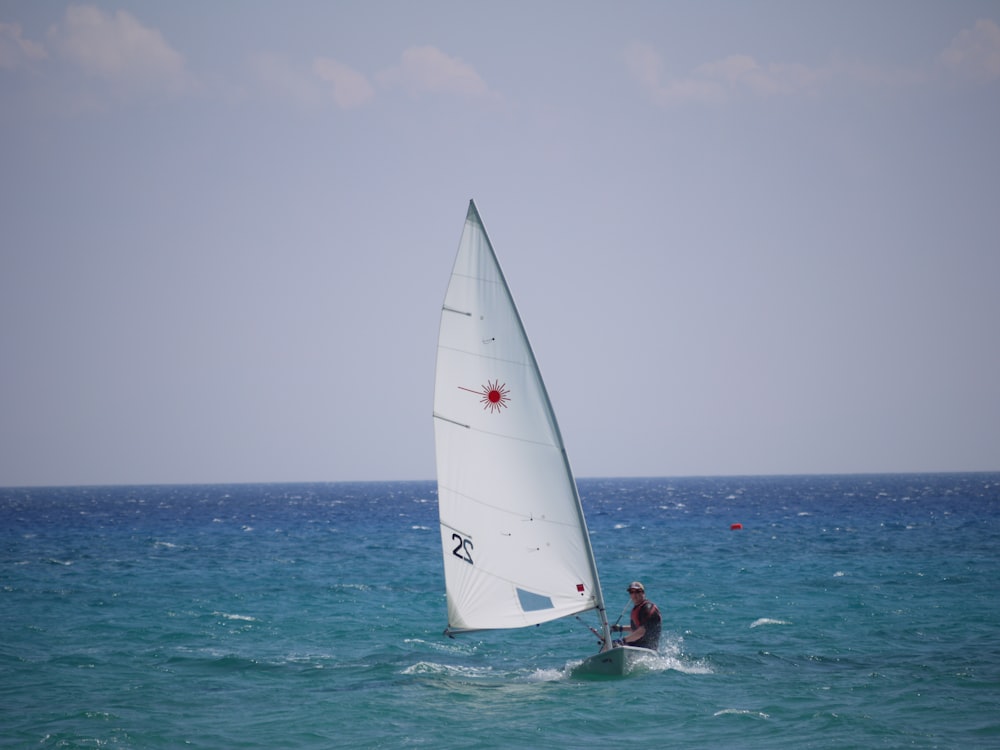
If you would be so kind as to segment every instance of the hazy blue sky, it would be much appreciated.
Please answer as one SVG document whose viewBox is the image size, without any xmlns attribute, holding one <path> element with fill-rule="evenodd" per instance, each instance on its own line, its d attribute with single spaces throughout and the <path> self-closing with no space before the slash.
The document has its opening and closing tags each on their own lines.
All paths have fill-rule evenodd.
<svg viewBox="0 0 1000 750">
<path fill-rule="evenodd" d="M 0 21 L 0 485 L 433 478 L 432 382 L 439 311 L 470 198 L 475 198 L 521 310 L 578 476 L 1000 470 L 1000 6 L 995 2 L 132 2 L 84 4 L 2 0 Z"/>
</svg>

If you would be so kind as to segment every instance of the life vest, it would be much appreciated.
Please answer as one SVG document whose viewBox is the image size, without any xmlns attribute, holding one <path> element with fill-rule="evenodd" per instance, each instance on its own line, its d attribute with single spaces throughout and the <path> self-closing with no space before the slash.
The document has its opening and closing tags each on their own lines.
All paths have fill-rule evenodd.
<svg viewBox="0 0 1000 750">
<path fill-rule="evenodd" d="M 641 638 L 630 643 L 630 645 L 655 650 L 659 649 L 659 641 L 661 629 L 661 620 L 657 606 L 648 600 L 633 608 L 630 618 L 633 633 L 639 627 L 645 627 L 645 633 Z M 656 615 L 656 622 L 651 626 L 646 624 Z M 642 621 L 639 620 L 642 615 Z"/>
<path fill-rule="evenodd" d="M 658 608 L 650 600 L 645 600 L 642 604 L 638 605 L 632 609 L 630 617 L 631 621 L 631 626 L 633 631 L 644 624 L 654 612 L 658 612 Z M 639 616 L 641 612 L 646 612 L 642 622 L 640 621 Z"/>
</svg>

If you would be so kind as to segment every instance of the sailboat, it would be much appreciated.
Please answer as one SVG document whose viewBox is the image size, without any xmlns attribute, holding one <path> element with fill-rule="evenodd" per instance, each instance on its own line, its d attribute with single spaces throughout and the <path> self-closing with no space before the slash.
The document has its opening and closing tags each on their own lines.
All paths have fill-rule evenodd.
<svg viewBox="0 0 1000 750">
<path fill-rule="evenodd" d="M 614 645 L 584 512 L 556 418 L 523 325 L 474 201 L 470 201 L 459 247 L 441 313 L 435 377 L 434 415 L 439 515 L 447 597 L 448 635 L 479 630 L 525 627 L 597 610 L 601 648 L 573 670 L 578 675 L 623 675 L 647 649 Z"/>
</svg>

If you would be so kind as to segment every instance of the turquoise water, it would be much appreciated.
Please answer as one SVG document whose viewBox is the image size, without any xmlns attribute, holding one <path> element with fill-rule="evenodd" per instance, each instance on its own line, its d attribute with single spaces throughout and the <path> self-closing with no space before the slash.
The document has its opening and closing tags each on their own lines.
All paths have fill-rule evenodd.
<svg viewBox="0 0 1000 750">
<path fill-rule="evenodd" d="M 595 637 L 574 618 L 526 630 L 447 637 L 434 483 L 0 489 L 0 747 L 224 748 L 429 747 L 463 748 L 644 746 L 693 748 L 1000 747 L 1000 474 L 877 476 L 581 480 L 580 485 L 612 621 L 627 604 L 626 584 L 638 577 L 665 616 L 661 656 L 623 680 L 589 681 L 571 678 L 570 667 L 595 650 Z"/>
</svg>

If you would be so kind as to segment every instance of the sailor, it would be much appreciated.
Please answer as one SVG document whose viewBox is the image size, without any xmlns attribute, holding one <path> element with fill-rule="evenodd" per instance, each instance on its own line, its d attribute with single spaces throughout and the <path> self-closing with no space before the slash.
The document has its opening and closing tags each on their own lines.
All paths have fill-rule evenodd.
<svg viewBox="0 0 1000 750">
<path fill-rule="evenodd" d="M 622 641 L 623 645 L 646 648 L 654 650 L 658 650 L 661 627 L 661 615 L 656 605 L 646 598 L 644 585 L 638 581 L 633 581 L 628 587 L 633 606 L 630 619 L 631 625 L 615 625 L 611 627 L 612 632 L 627 632 Z"/>
</svg>

